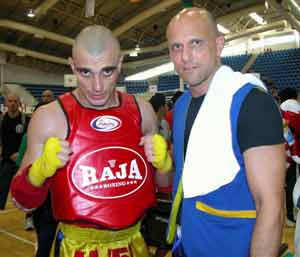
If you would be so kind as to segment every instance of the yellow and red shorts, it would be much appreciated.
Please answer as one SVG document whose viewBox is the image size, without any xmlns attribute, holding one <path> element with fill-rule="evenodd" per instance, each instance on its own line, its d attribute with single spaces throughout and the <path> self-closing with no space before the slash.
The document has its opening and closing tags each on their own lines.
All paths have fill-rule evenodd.
<svg viewBox="0 0 300 257">
<path fill-rule="evenodd" d="M 50 257 L 149 257 L 147 246 L 140 232 L 140 223 L 126 229 L 116 231 L 110 230 L 103 230 L 92 228 L 84 228 L 68 224 L 60 223 L 58 227 L 57 234 L 51 252 Z"/>
</svg>

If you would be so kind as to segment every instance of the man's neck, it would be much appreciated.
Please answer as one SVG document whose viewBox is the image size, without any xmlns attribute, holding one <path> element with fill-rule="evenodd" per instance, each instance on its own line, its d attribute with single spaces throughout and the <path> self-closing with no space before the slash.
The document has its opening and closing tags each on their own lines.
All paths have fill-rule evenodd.
<svg viewBox="0 0 300 257">
<path fill-rule="evenodd" d="M 207 92 L 213 79 L 213 78 L 220 66 L 219 64 L 216 68 L 207 79 L 200 84 L 196 86 L 190 88 L 191 93 L 193 97 L 199 97 L 205 95 Z"/>
<path fill-rule="evenodd" d="M 205 84 L 203 84 L 196 87 L 191 87 L 190 90 L 193 97 L 199 97 L 205 95 L 207 93 L 209 86 L 209 84 L 207 83 Z"/>
<path fill-rule="evenodd" d="M 8 111 L 7 112 L 7 113 L 10 118 L 14 118 L 18 116 L 20 112 L 18 110 L 14 112 Z"/>
<path fill-rule="evenodd" d="M 105 105 L 106 106 L 96 106 L 86 103 L 86 100 L 82 101 L 82 99 L 85 99 L 85 97 L 81 92 L 80 90 L 76 90 L 75 89 L 74 94 L 77 99 L 81 104 L 82 106 L 95 109 L 98 110 L 103 110 L 108 109 L 110 108 L 119 106 L 120 102 L 119 98 L 119 94 L 118 94 L 117 90 L 114 90 L 111 96 Z"/>
</svg>

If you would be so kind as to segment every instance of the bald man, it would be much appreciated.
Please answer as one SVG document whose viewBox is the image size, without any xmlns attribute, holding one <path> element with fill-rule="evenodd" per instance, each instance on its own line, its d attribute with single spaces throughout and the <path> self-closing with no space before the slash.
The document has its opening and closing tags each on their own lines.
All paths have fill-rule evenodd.
<svg viewBox="0 0 300 257">
<path fill-rule="evenodd" d="M 17 166 L 15 165 L 15 161 L 17 157 L 20 144 L 23 136 L 26 131 L 29 119 L 25 114 L 20 111 L 20 104 L 21 104 L 19 95 L 15 93 L 8 93 L 5 97 L 5 103 L 7 110 L 4 115 L 2 120 L 1 129 L 2 154 L 2 160 L 0 174 L 0 209 L 4 209 L 6 202 L 9 190 L 10 183 L 17 170 Z"/>
<path fill-rule="evenodd" d="M 148 208 L 155 204 L 155 192 L 152 165 L 163 172 L 172 168 L 165 164 L 166 148 L 160 146 L 165 142 L 159 142 L 159 152 L 156 148 L 157 136 L 152 135 L 157 132 L 157 123 L 155 113 L 148 102 L 130 95 L 116 91 L 115 86 L 121 69 L 122 59 L 119 43 L 110 30 L 102 26 L 91 26 L 82 30 L 76 38 L 69 63 L 78 80 L 78 87 L 71 93 L 64 94 L 55 101 L 38 109 L 33 115 L 28 130 L 28 146 L 18 173 L 12 184 L 12 196 L 17 205 L 29 210 L 42 204 L 50 188 L 54 216 L 59 221 L 58 230 L 51 256 L 69 257 L 82 256 L 121 256 L 148 257 L 148 251 L 140 232 L 140 222 Z M 164 159 L 156 159 L 163 153 Z"/>
<path fill-rule="evenodd" d="M 266 89 L 260 80 L 249 74 L 245 75 L 234 71 L 229 67 L 221 65 L 221 54 L 224 44 L 224 37 L 218 33 L 216 23 L 211 14 L 207 10 L 198 8 L 183 9 L 170 22 L 166 31 L 171 59 L 177 72 L 189 86 L 189 90 L 182 95 L 175 105 L 173 128 L 173 144 L 176 172 L 174 184 L 174 199 L 168 237 L 169 243 L 175 239 L 175 224 L 178 212 L 181 212 L 179 224 L 181 228 L 174 250 L 174 256 L 180 252 L 180 256 L 197 257 L 208 257 L 215 256 L 230 257 L 263 256 L 274 257 L 278 255 L 282 232 L 283 218 L 283 200 L 285 168 L 285 159 L 282 123 L 278 109 L 271 96 L 266 93 Z"/>
<path fill-rule="evenodd" d="M 55 97 L 54 99 L 54 94 L 52 90 L 47 90 L 49 89 L 42 91 L 41 101 L 35 106 L 34 110 L 38 109 L 41 106 L 49 103 L 53 101 L 54 101 Z"/>
<path fill-rule="evenodd" d="M 52 91 L 50 90 L 44 90 L 42 93 L 42 102 L 44 103 L 48 103 L 54 100 L 54 95 Z"/>
</svg>

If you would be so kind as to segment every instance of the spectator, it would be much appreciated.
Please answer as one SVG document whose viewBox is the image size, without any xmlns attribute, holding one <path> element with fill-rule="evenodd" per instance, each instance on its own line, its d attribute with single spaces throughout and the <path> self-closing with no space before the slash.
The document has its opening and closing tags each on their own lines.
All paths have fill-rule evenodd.
<svg viewBox="0 0 300 257">
<path fill-rule="evenodd" d="M 171 97 L 171 101 L 169 109 L 166 114 L 166 119 L 168 123 L 171 130 L 172 132 L 173 122 L 173 112 L 174 106 L 177 100 L 183 93 L 182 91 L 176 91 L 172 98 Z"/>
<path fill-rule="evenodd" d="M 17 170 L 17 167 L 15 163 L 18 154 L 18 150 L 21 143 L 22 138 L 26 130 L 29 119 L 25 114 L 20 111 L 20 97 L 15 93 L 9 93 L 5 98 L 5 103 L 7 110 L 3 117 L 1 129 L 2 153 L 2 158 L 0 170 L 0 209 L 4 209 L 6 204 L 7 198 L 12 177 L 14 176 Z"/>
<path fill-rule="evenodd" d="M 54 97 L 53 91 L 49 90 L 44 90 L 42 93 L 41 101 L 39 102 L 35 108 L 36 109 L 40 106 L 51 102 L 56 99 Z"/>
<path fill-rule="evenodd" d="M 166 120 L 167 107 L 166 102 L 166 98 L 164 94 L 160 93 L 155 93 L 157 94 L 153 95 L 149 101 L 153 108 L 156 114 L 159 125 L 159 132 L 168 142 L 170 139 L 171 133 L 170 128 Z"/>
<path fill-rule="evenodd" d="M 299 142 L 300 130 L 300 104 L 297 99 L 298 95 L 296 90 L 292 88 L 286 88 L 279 93 L 280 98 L 282 101 L 280 108 L 282 113 L 284 126 L 284 133 L 286 141 L 286 145 L 288 166 L 286 173 L 285 184 L 286 182 L 286 210 L 287 220 L 286 222 L 287 226 L 295 226 L 294 208 L 293 199 L 293 191 L 296 181 L 296 167 L 300 162 L 300 146 Z"/>
</svg>

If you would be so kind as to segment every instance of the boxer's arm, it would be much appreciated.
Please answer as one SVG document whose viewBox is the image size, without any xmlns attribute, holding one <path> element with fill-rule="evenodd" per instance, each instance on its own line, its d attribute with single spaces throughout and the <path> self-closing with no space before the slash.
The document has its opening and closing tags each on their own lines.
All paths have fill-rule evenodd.
<svg viewBox="0 0 300 257">
<path fill-rule="evenodd" d="M 141 127 L 142 125 L 142 133 L 144 136 L 148 135 L 152 135 L 159 132 L 158 131 L 159 124 L 157 118 L 157 117 L 150 103 L 141 98 L 137 97 L 136 98 L 137 102 L 139 106 L 141 114 L 142 122 Z"/>
<path fill-rule="evenodd" d="M 67 126 L 64 115 L 56 101 L 46 106 L 39 108 L 33 115 L 29 124 L 27 132 L 27 145 L 23 160 L 17 174 L 13 179 L 11 186 L 11 192 L 14 201 L 26 209 L 31 209 L 37 207 L 42 204 L 46 197 L 50 183 L 50 181 L 44 184 L 40 187 L 35 186 L 30 182 L 28 174 L 32 164 L 42 156 L 44 144 L 49 137 L 53 137 L 66 138 Z"/>
<path fill-rule="evenodd" d="M 141 111 L 142 119 L 142 129 L 144 137 L 142 138 L 141 142 L 144 146 L 146 155 L 149 162 L 151 162 L 160 174 L 160 176 L 156 176 L 156 182 L 159 187 L 166 187 L 166 181 L 169 181 L 169 175 L 164 174 L 172 169 L 172 161 L 171 156 L 168 150 L 168 147 L 166 142 L 162 136 L 157 135 L 158 131 L 158 126 L 159 126 L 157 118 L 155 113 L 150 103 L 145 101 L 142 99 L 137 99 Z"/>
</svg>

